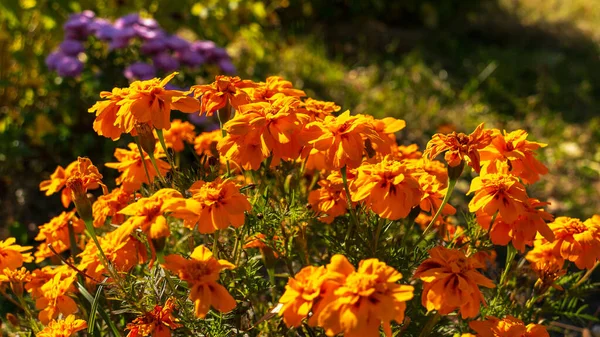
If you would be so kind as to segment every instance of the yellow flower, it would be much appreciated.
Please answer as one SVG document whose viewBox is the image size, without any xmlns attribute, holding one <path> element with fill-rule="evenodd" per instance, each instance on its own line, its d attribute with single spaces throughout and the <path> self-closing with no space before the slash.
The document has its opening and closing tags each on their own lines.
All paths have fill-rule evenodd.
<svg viewBox="0 0 600 337">
<path fill-rule="evenodd" d="M 56 321 L 56 320 L 51 321 L 45 328 L 36 334 L 36 337 L 68 337 L 72 336 L 77 332 L 87 328 L 87 322 L 81 319 L 77 319 L 72 315 L 68 315 L 65 319 Z"/>
<path fill-rule="evenodd" d="M 41 287 L 41 297 L 37 298 L 35 303 L 36 309 L 41 310 L 37 318 L 44 324 L 47 324 L 53 319 L 57 317 L 59 313 L 67 315 L 77 312 L 78 308 L 76 302 L 68 295 L 74 292 L 75 289 L 73 284 L 75 280 L 75 274 L 66 278 L 62 278 L 60 274 L 56 274 L 47 282 Z"/>
<path fill-rule="evenodd" d="M 187 282 L 191 291 L 189 297 L 194 303 L 195 313 L 197 317 L 204 318 L 210 309 L 211 306 L 220 312 L 228 312 L 234 309 L 236 305 L 236 301 L 223 286 L 218 283 L 219 273 L 224 269 L 234 269 L 234 265 L 225 260 L 217 260 L 210 251 L 206 247 L 201 245 L 195 248 L 191 255 L 189 260 L 179 255 L 172 254 L 165 257 L 165 262 L 162 267 L 178 275 L 181 280 Z"/>
</svg>

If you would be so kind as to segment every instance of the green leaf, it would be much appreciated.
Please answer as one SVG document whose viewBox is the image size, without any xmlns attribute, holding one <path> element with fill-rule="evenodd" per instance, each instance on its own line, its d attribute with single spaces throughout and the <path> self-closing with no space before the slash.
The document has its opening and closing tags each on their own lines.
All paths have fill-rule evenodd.
<svg viewBox="0 0 600 337">
<path fill-rule="evenodd" d="M 104 285 L 100 284 L 97 289 L 96 294 L 93 300 L 91 308 L 89 315 L 88 324 L 88 333 L 93 334 L 95 326 L 96 314 L 99 304 L 101 293 L 102 295 L 103 286 Z"/>
</svg>

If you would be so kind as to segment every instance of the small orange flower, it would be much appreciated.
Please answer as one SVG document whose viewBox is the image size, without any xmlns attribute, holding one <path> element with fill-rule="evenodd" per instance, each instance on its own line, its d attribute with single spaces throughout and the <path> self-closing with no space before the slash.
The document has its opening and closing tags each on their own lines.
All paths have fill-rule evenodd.
<svg viewBox="0 0 600 337">
<path fill-rule="evenodd" d="M 503 216 L 499 214 L 496 218 L 492 226 L 490 233 L 490 238 L 493 244 L 505 246 L 512 241 L 513 246 L 521 252 L 525 252 L 525 247 L 532 245 L 537 233 L 539 233 L 550 241 L 554 241 L 554 235 L 546 222 L 553 220 L 553 216 L 542 209 L 541 208 L 549 204 L 530 197 L 524 204 L 526 210 L 522 213 L 517 215 L 517 220 L 511 223 L 504 220 Z M 491 222 L 492 216 L 479 212 L 477 219 L 482 228 L 488 230 Z"/>
<path fill-rule="evenodd" d="M 24 263 L 33 261 L 33 258 L 29 252 L 25 253 L 27 251 L 32 249 L 33 247 L 29 246 L 25 246 L 15 245 L 16 240 L 14 237 L 10 237 L 3 241 L 0 239 L 0 270 L 7 268 L 14 270 L 22 266 Z"/>
<path fill-rule="evenodd" d="M 339 110 L 342 108 L 333 102 L 320 101 L 308 98 L 303 102 L 302 106 L 306 112 L 306 114 L 310 116 L 312 121 L 317 120 L 323 120 L 327 116 L 331 115 L 335 112 L 341 111 Z"/>
<path fill-rule="evenodd" d="M 441 153 L 446 152 L 445 159 L 449 166 L 454 167 L 458 166 L 465 158 L 469 158 L 468 163 L 477 173 L 481 170 L 480 159 L 480 155 L 479 151 L 489 145 L 492 140 L 492 130 L 484 130 L 484 124 L 482 123 L 469 135 L 453 132 L 446 135 L 438 133 L 434 135 L 427 145 L 424 155 L 432 159 Z"/>
<path fill-rule="evenodd" d="M 393 268 L 376 259 L 369 259 L 361 261 L 357 270 L 344 258 L 339 260 L 327 267 L 330 273 L 339 275 L 344 280 L 338 288 L 332 291 L 333 295 L 323 299 L 324 303 L 319 304 L 319 312 L 316 313 L 318 324 L 324 328 L 327 336 L 334 336 L 342 332 L 346 337 L 378 336 L 381 324 L 387 337 L 392 337 L 391 321 L 403 322 L 407 301 L 413 298 L 414 287 L 397 283 L 403 276 Z"/>
<path fill-rule="evenodd" d="M 0 286 L 5 282 L 9 283 L 13 293 L 20 297 L 23 293 L 23 284 L 31 281 L 31 274 L 24 266 L 19 269 L 14 269 L 6 268 L 0 272 Z"/>
<path fill-rule="evenodd" d="M 413 277 L 421 279 L 425 283 L 422 295 L 422 304 L 428 311 L 437 310 L 441 315 L 446 315 L 458 308 L 463 319 L 478 316 L 481 302 L 486 303 L 480 291 L 478 286 L 494 288 L 493 282 L 478 272 L 477 268 L 484 268 L 483 264 L 474 257 L 466 257 L 463 251 L 456 249 L 449 249 L 438 245 L 429 251 L 431 257 L 423 262 L 417 269 Z"/>
<path fill-rule="evenodd" d="M 324 179 L 318 182 L 320 188 L 309 193 L 308 200 L 313 209 L 318 216 L 318 220 L 329 225 L 337 217 L 347 213 L 348 206 L 346 194 L 342 183 L 334 183 L 329 179 Z"/>
<path fill-rule="evenodd" d="M 524 186 L 515 176 L 503 174 L 488 174 L 490 175 L 479 176 L 473 179 L 468 194 L 475 192 L 475 194 L 469 205 L 469 211 L 474 213 L 481 210 L 488 215 L 492 216 L 497 212 L 507 222 L 511 223 L 516 221 L 520 215 L 526 214 L 526 206 L 529 199 Z"/>
<path fill-rule="evenodd" d="M 274 252 L 272 246 L 267 245 L 267 239 L 265 235 L 261 233 L 258 233 L 246 239 L 245 245 L 244 243 L 243 249 L 254 248 L 258 248 L 264 257 L 266 252 L 267 255 L 271 255 L 276 259 L 279 255 L 275 250 Z M 281 245 L 281 238 L 275 235 L 272 239 L 272 244 Z"/>
<path fill-rule="evenodd" d="M 322 296 L 322 286 L 327 276 L 327 271 L 325 267 L 306 266 L 292 278 L 289 278 L 283 295 L 278 301 L 283 305 L 278 315 L 283 316 L 284 323 L 289 327 L 296 327 L 300 326 L 302 320 L 307 317 L 313 306 Z"/>
<path fill-rule="evenodd" d="M 166 218 L 164 214 L 174 208 L 174 205 L 186 205 L 181 193 L 173 189 L 164 188 L 158 191 L 149 197 L 145 198 L 141 198 L 119 211 L 120 214 L 128 215 L 129 217 L 123 225 L 141 229 L 150 239 L 156 239 L 170 236 L 171 232 Z"/>
<path fill-rule="evenodd" d="M 37 318 L 44 324 L 48 324 L 53 319 L 57 317 L 59 313 L 66 315 L 72 314 L 78 311 L 77 305 L 75 302 L 69 295 L 73 293 L 75 289 L 74 287 L 75 275 L 70 276 L 66 278 L 62 278 L 60 274 L 56 274 L 40 288 L 42 297 L 37 298 L 35 303 L 36 309 L 41 310 Z"/>
<path fill-rule="evenodd" d="M 561 256 L 557 256 L 554 252 L 554 248 L 552 243 L 543 243 L 539 239 L 534 247 L 534 248 L 527 253 L 526 258 L 530 263 L 532 269 L 538 276 L 538 280 L 535 285 L 540 289 L 543 294 L 547 288 L 552 287 L 558 290 L 562 290 L 562 287 L 556 284 L 555 281 L 566 273 L 566 269 L 563 269 L 564 264 L 564 260 Z"/>
<path fill-rule="evenodd" d="M 359 167 L 357 176 L 351 184 L 352 196 L 352 201 L 356 202 L 363 201 L 373 212 L 386 219 L 395 220 L 406 217 L 414 206 L 419 205 L 423 194 L 417 181 L 402 163 L 387 157 L 377 164 L 366 164 Z"/>
<path fill-rule="evenodd" d="M 219 273 L 224 269 L 234 269 L 234 265 L 225 260 L 217 260 L 210 251 L 204 246 L 200 245 L 193 250 L 190 261 L 179 255 L 172 254 L 165 257 L 165 262 L 162 267 L 178 275 L 181 280 L 187 282 L 191 291 L 189 297 L 194 303 L 196 317 L 204 318 L 210 309 L 211 306 L 220 312 L 228 312 L 234 309 L 236 305 L 236 301 L 223 286 L 218 283 Z"/>
<path fill-rule="evenodd" d="M 107 234 L 103 237 L 97 237 L 103 251 L 109 261 L 117 272 L 127 272 L 135 266 L 146 261 L 146 249 L 145 245 L 132 235 L 133 227 L 122 225 L 115 230 Z M 85 270 L 87 274 L 96 280 L 103 280 L 103 275 L 108 273 L 103 264 L 100 260 L 97 246 L 91 241 L 89 241 L 82 252 L 78 255 L 81 259 L 78 269 Z"/>
<path fill-rule="evenodd" d="M 191 186 L 189 190 L 192 194 L 192 199 L 184 199 L 184 204 L 178 204 L 172 208 L 172 216 L 184 219 L 184 225 L 189 228 L 194 228 L 197 223 L 199 232 L 205 234 L 214 232 L 219 229 L 224 229 L 231 225 L 237 228 L 243 225 L 245 221 L 245 212 L 251 210 L 251 205 L 246 196 L 240 193 L 239 189 L 232 180 L 224 180 L 218 178 L 212 182 L 197 181 Z"/>
<path fill-rule="evenodd" d="M 302 146 L 295 136 L 300 131 L 302 120 L 307 120 L 308 116 L 296 113 L 297 109 L 301 102 L 297 98 L 278 95 L 270 102 L 260 102 L 247 104 L 239 107 L 239 113 L 222 127 L 228 134 L 219 143 L 217 147 L 221 155 L 231 160 L 240 166 L 249 169 L 257 170 L 263 160 L 273 155 L 273 165 L 277 165 L 281 159 L 288 160 L 295 160 L 300 154 Z"/>
<path fill-rule="evenodd" d="M 217 144 L 222 138 L 222 130 L 215 130 L 210 132 L 204 132 L 196 136 L 194 140 L 194 149 L 198 155 L 203 155 L 211 157 L 218 157 Z"/>
<path fill-rule="evenodd" d="M 111 217 L 111 224 L 121 224 L 125 219 L 124 215 L 117 213 L 130 203 L 137 196 L 127 191 L 123 187 L 115 188 L 115 189 L 108 194 L 100 196 L 94 203 L 92 208 L 93 210 L 93 224 L 97 229 L 105 225 L 107 217 Z"/>
<path fill-rule="evenodd" d="M 554 222 L 549 224 L 550 229 L 554 232 L 555 239 L 551 244 L 554 250 L 554 254 L 572 262 L 580 269 L 591 269 L 600 257 L 600 217 L 595 216 L 583 222 L 577 218 L 561 217 L 557 217 Z M 548 240 L 540 239 L 542 244 Z"/>
<path fill-rule="evenodd" d="M 131 330 L 126 337 L 144 337 L 148 336 L 159 337 L 171 337 L 171 331 L 183 326 L 177 322 L 180 321 L 172 315 L 175 308 L 174 298 L 170 298 L 165 302 L 164 306 L 156 305 L 152 311 L 148 312 L 143 316 L 135 318 L 132 322 L 127 324 L 126 330 Z"/>
<path fill-rule="evenodd" d="M 423 193 L 420 203 L 420 209 L 433 215 L 440 208 L 447 189 L 442 188 L 442 184 L 438 181 L 436 177 L 425 172 L 423 172 L 418 178 L 420 188 Z M 441 215 L 453 215 L 456 213 L 456 209 L 449 204 L 446 204 L 443 209 Z"/>
<path fill-rule="evenodd" d="M 363 138 L 374 140 L 380 139 L 370 123 L 364 116 L 351 116 L 349 110 L 336 117 L 330 116 L 326 116 L 324 120 L 312 122 L 307 125 L 302 136 L 308 143 L 318 150 L 325 152 L 325 158 L 331 169 L 338 170 L 345 166 L 352 168 L 360 167 L 365 149 Z"/>
<path fill-rule="evenodd" d="M 483 172 L 488 173 L 497 173 L 497 162 L 509 163 L 510 173 L 522 179 L 525 184 L 532 184 L 539 180 L 540 175 L 548 174 L 548 169 L 540 162 L 536 159 L 533 151 L 548 145 L 546 144 L 528 141 L 526 140 L 528 133 L 523 130 L 518 130 L 508 133 L 504 130 L 503 134 L 496 130 L 494 137 L 490 145 L 480 151 L 483 168 Z"/>
<path fill-rule="evenodd" d="M 43 297 L 43 292 L 41 291 L 41 287 L 52 279 L 56 275 L 60 275 L 61 280 L 68 278 L 76 274 L 69 266 L 65 264 L 57 267 L 47 266 L 40 269 L 36 269 L 31 272 L 31 276 L 29 281 L 25 285 L 25 289 L 31 294 L 32 298 L 36 298 Z"/>
<path fill-rule="evenodd" d="M 209 117 L 216 111 L 230 105 L 237 110 L 239 106 L 250 102 L 250 98 L 246 92 L 241 89 L 246 88 L 251 88 L 259 85 L 249 80 L 242 80 L 238 77 L 233 77 L 221 75 L 215 76 L 215 82 L 208 85 L 200 85 L 192 86 L 191 89 L 193 91 L 196 98 L 200 98 L 201 104 L 201 114 L 206 113 Z"/>
<path fill-rule="evenodd" d="M 373 149 L 377 151 L 378 154 L 385 155 L 392 153 L 392 147 L 396 146 L 396 138 L 394 134 L 406 127 L 406 122 L 400 119 L 396 119 L 392 117 L 388 117 L 381 119 L 376 119 L 370 115 L 363 116 L 368 120 L 369 120 L 378 136 L 373 143 Z"/>
<path fill-rule="evenodd" d="M 71 223 L 75 234 L 81 234 L 85 229 L 85 223 L 80 219 L 75 216 L 75 211 L 71 211 L 69 212 L 64 212 L 50 220 L 51 221 L 39 227 L 39 233 L 34 239 L 38 241 L 45 241 L 38 248 L 37 252 L 34 254 L 36 258 L 36 263 L 42 262 L 45 258 L 55 255 L 47 246 L 47 245 L 51 244 L 54 250 L 59 253 L 63 252 L 70 248 L 70 242 L 68 225 Z"/>
<path fill-rule="evenodd" d="M 301 90 L 293 88 L 293 84 L 289 81 L 285 80 L 278 76 L 271 76 L 267 78 L 265 83 L 260 83 L 256 86 L 249 90 L 251 92 L 252 98 L 254 102 L 267 101 L 271 99 L 278 94 L 282 94 L 286 96 L 293 97 L 301 97 L 306 96 L 305 92 Z"/>
<path fill-rule="evenodd" d="M 125 191 L 130 192 L 137 190 L 141 187 L 142 183 L 151 184 L 158 175 L 152 164 L 150 157 L 143 149 L 144 156 L 143 160 L 135 143 L 128 144 L 129 150 L 118 148 L 115 151 L 114 155 L 118 161 L 104 164 L 107 167 L 117 169 L 122 175 L 116 179 L 116 183 L 122 186 Z M 161 147 L 156 147 L 154 154 L 160 174 L 164 176 L 171 168 L 167 162 L 159 159 L 166 157 Z M 149 182 L 145 172 L 144 165 L 146 165 L 151 181 Z"/>
<path fill-rule="evenodd" d="M 87 112 L 96 112 L 96 118 L 93 123 L 93 128 L 99 136 L 104 136 L 113 140 L 118 140 L 122 133 L 126 133 L 122 119 L 117 116 L 120 108 L 119 102 L 129 95 L 129 88 L 113 88 L 112 92 L 103 91 L 99 94 L 101 98 L 106 98 L 107 100 L 96 102 Z"/>
<path fill-rule="evenodd" d="M 502 320 L 489 315 L 485 321 L 473 321 L 469 323 L 470 327 L 478 333 L 477 337 L 549 337 L 547 330 L 541 325 L 531 323 L 526 326 L 522 321 L 512 316 L 508 315 Z"/>
<path fill-rule="evenodd" d="M 392 157 L 398 160 L 411 159 L 419 159 L 423 157 L 423 153 L 419 150 L 419 146 L 416 144 L 411 144 L 407 146 L 395 144 L 391 146 L 391 153 L 390 153 Z"/>
<path fill-rule="evenodd" d="M 36 334 L 36 337 L 68 337 L 72 336 L 77 332 L 83 330 L 87 327 L 87 321 L 80 319 L 76 319 L 74 315 L 69 315 L 62 320 L 54 320 L 48 323 L 48 325 L 42 330 Z"/>
<path fill-rule="evenodd" d="M 61 200 L 64 207 L 67 208 L 73 199 L 73 193 L 77 193 L 77 195 L 81 195 L 91 189 L 95 189 L 102 186 L 104 192 L 107 192 L 106 187 L 102 182 L 102 176 L 97 169 L 88 158 L 79 157 L 78 160 L 68 165 L 64 170 L 60 165 L 51 176 L 49 180 L 42 181 L 40 184 L 40 191 L 46 191 L 47 196 L 54 194 L 62 189 L 61 196 Z"/>
<path fill-rule="evenodd" d="M 167 147 L 172 148 L 176 152 L 180 152 L 184 150 L 184 142 L 191 144 L 194 142 L 195 134 L 195 126 L 188 122 L 183 122 L 179 119 L 175 119 L 171 121 L 171 128 L 167 130 L 163 133 L 164 139 Z"/>
</svg>

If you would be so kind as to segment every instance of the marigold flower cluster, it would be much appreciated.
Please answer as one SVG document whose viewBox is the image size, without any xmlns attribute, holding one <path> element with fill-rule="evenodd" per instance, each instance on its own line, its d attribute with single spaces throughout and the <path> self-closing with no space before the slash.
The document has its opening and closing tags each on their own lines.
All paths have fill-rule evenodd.
<svg viewBox="0 0 600 337">
<path fill-rule="evenodd" d="M 327 336 L 334 336 L 342 332 L 345 336 L 378 336 L 381 325 L 387 337 L 392 335 L 390 322 L 395 321 L 399 323 L 404 321 L 405 302 L 413 298 L 413 286 L 395 283 L 403 277 L 397 270 L 376 259 L 362 260 L 356 270 L 343 255 L 334 255 L 331 259 L 331 263 L 324 267 L 307 266 L 287 282 L 285 294 L 278 300 L 283 305 L 279 312 L 287 326 L 299 326 L 303 320 L 312 312 L 311 318 L 307 321 L 310 325 L 323 327 Z"/>
</svg>

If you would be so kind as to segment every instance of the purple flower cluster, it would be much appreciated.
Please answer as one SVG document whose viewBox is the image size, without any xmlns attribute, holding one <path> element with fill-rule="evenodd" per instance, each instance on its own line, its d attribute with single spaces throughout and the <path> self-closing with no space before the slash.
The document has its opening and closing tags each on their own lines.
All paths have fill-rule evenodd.
<svg viewBox="0 0 600 337">
<path fill-rule="evenodd" d="M 85 51 L 84 43 L 90 35 L 100 40 L 108 42 L 109 50 L 126 49 L 134 39 L 141 40 L 140 52 L 152 60 L 149 62 L 136 62 L 128 66 L 124 71 L 124 76 L 131 80 L 136 79 L 145 80 L 155 77 L 156 71 L 171 72 L 182 66 L 196 68 L 205 63 L 217 64 L 223 73 L 235 73 L 235 68 L 227 52 L 223 48 L 217 47 L 213 41 L 200 41 L 190 42 L 176 35 L 167 34 L 159 25 L 156 20 L 142 18 L 137 14 L 129 14 L 118 19 L 113 23 L 105 19 L 95 17 L 92 11 L 87 10 L 81 13 L 72 14 L 64 25 L 65 39 L 56 50 L 46 58 L 46 63 L 49 69 L 54 70 L 62 77 L 73 77 L 79 75 L 83 69 L 83 65 L 78 56 Z"/>
</svg>

